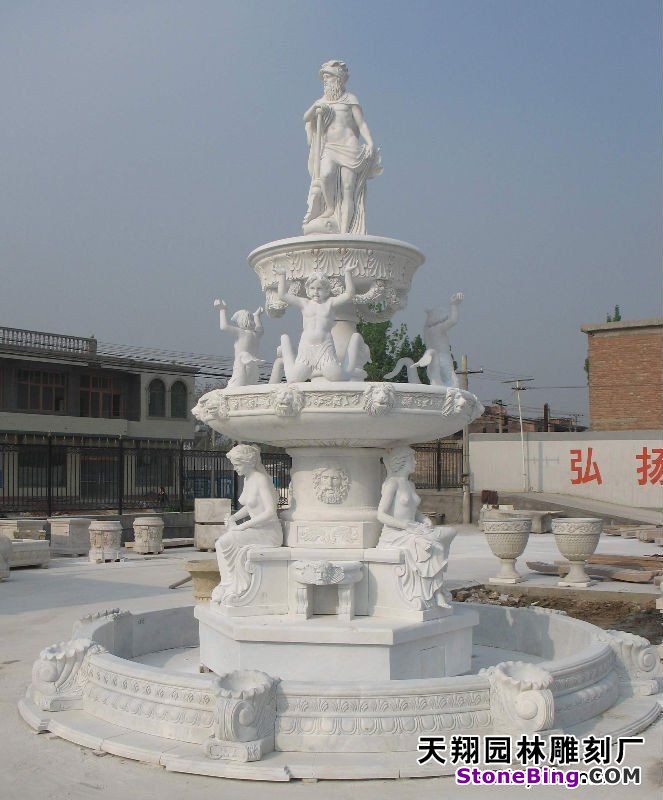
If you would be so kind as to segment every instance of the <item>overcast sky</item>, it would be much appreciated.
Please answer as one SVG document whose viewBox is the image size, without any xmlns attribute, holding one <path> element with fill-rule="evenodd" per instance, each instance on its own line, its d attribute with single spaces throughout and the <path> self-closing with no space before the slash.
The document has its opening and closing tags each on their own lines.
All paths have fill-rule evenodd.
<svg viewBox="0 0 663 800">
<path fill-rule="evenodd" d="M 400 1 L 234 0 L 142 1 L 0 0 L 0 92 L 3 122 L 0 128 L 0 324 L 83 335 L 95 333 L 101 341 L 228 355 L 232 342 L 219 333 L 212 298 L 224 296 L 232 310 L 260 304 L 259 282 L 244 260 L 251 250 L 267 241 L 299 234 L 308 189 L 307 154 L 301 115 L 321 91 L 317 73 L 320 63 L 334 57 L 348 61 L 351 89 L 359 98 L 376 143 L 382 148 L 384 173 L 368 185 L 367 231 L 410 241 L 428 257 L 415 278 L 408 310 L 395 318 L 419 332 L 425 307 L 464 290 L 466 299 L 451 340 L 455 354 L 468 353 L 471 367 L 488 370 L 469 384 L 482 400 L 514 399 L 509 390 L 485 377 L 534 376 L 537 387 L 583 385 L 586 342 L 579 325 L 603 320 L 617 302 L 626 320 L 661 315 L 661 4 L 653 0 Z M 548 389 L 526 393 L 524 404 L 574 412 L 586 411 L 586 390 Z M 266 320 L 265 357 L 270 357 L 281 331 L 296 332 L 299 322 L 292 310 L 284 320 Z"/>
</svg>

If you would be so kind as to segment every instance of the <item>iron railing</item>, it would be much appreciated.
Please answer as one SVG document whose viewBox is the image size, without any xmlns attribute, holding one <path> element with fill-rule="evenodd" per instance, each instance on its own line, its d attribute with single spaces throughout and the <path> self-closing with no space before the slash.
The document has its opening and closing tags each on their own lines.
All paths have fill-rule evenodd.
<svg viewBox="0 0 663 800">
<path fill-rule="evenodd" d="M 414 448 L 416 452 L 416 470 L 414 476 L 414 481 L 417 488 L 439 490 L 451 488 L 461 488 L 463 484 L 463 463 L 462 446 L 460 442 L 437 441 L 432 443 L 416 445 Z"/>
<path fill-rule="evenodd" d="M 196 497 L 230 498 L 236 507 L 240 491 L 240 482 L 224 451 L 187 449 L 183 441 L 179 446 L 158 446 L 120 439 L 110 440 L 97 444 L 66 444 L 49 435 L 43 443 L 22 443 L 0 442 L 0 513 L 64 513 L 90 510 L 117 509 L 120 514 L 123 510 L 160 507 L 166 510 L 182 511 L 190 510 Z M 414 479 L 418 488 L 437 489 L 462 487 L 462 449 L 458 443 L 437 443 L 416 446 L 417 464 Z M 289 497 L 291 459 L 286 453 L 264 452 L 261 458 L 279 493 L 279 505 L 287 505 Z"/>
</svg>

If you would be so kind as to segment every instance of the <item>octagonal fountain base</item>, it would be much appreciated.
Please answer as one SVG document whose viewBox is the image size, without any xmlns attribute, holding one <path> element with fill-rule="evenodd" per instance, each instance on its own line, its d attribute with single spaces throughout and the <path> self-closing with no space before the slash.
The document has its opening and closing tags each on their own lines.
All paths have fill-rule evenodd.
<svg viewBox="0 0 663 800">
<path fill-rule="evenodd" d="M 371 679 L 348 681 L 343 673 L 330 680 L 300 681 L 243 669 L 230 675 L 199 674 L 198 626 L 191 606 L 136 615 L 116 609 L 87 617 L 74 626 L 73 640 L 45 649 L 34 664 L 32 682 L 18 708 L 23 718 L 37 732 L 48 731 L 74 743 L 100 751 L 164 766 L 167 770 L 224 777 L 263 780 L 424 777 L 452 773 L 454 765 L 417 764 L 418 737 L 465 734 L 566 732 L 577 735 L 635 735 L 656 721 L 661 713 L 663 675 L 655 648 L 638 636 L 600 629 L 555 611 L 456 603 L 454 617 L 462 610 L 477 615 L 471 671 L 461 676 L 387 680 Z M 526 717 L 518 717 L 518 707 L 530 709 Z M 507 637 L 512 650 L 501 649 Z"/>
<path fill-rule="evenodd" d="M 478 615 L 471 608 L 457 608 L 455 614 L 423 622 L 394 621 L 372 617 L 359 617 L 343 622 L 334 616 L 320 615 L 302 621 L 283 615 L 228 618 L 205 606 L 196 608 L 196 617 L 200 624 L 200 662 L 218 675 L 241 669 L 262 669 L 268 663 L 272 672 L 283 680 L 293 680 L 335 682 L 340 674 L 348 681 L 382 681 L 457 675 L 470 670 L 472 650 L 472 629 L 478 622 Z"/>
</svg>

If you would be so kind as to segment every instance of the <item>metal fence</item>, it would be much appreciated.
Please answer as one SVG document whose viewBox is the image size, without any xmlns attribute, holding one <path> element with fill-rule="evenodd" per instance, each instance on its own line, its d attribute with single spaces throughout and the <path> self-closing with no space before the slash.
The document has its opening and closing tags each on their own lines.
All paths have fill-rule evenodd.
<svg viewBox="0 0 663 800">
<path fill-rule="evenodd" d="M 236 506 L 241 484 L 224 451 L 214 450 L 193 450 L 183 447 L 138 446 L 134 443 L 130 446 L 121 439 L 98 445 L 76 445 L 55 443 L 50 439 L 44 444 L 18 444 L 0 443 L 0 513 L 44 512 L 50 516 L 54 513 L 106 509 L 123 510 L 158 507 L 179 511 L 192 510 L 195 497 L 230 498 Z M 282 453 L 264 453 L 262 460 L 279 492 L 279 505 L 287 504 L 290 478 L 290 457 Z"/>
<path fill-rule="evenodd" d="M 0 443 L 0 513 L 56 513 L 117 508 L 119 513 L 129 509 L 161 507 L 165 510 L 190 511 L 195 497 L 230 498 L 236 506 L 240 490 L 239 480 L 224 451 L 186 449 L 183 443 L 178 447 L 168 447 L 128 444 L 121 439 L 98 445 L 86 444 L 77 445 L 57 443 L 50 436 L 46 443 Z M 415 482 L 418 488 L 440 489 L 462 486 L 462 451 L 459 444 L 444 442 L 416 446 L 417 460 Z M 291 460 L 286 453 L 264 452 L 261 458 L 279 493 L 279 505 L 287 505 Z"/>
<path fill-rule="evenodd" d="M 453 488 L 461 488 L 463 484 L 463 465 L 462 444 L 458 442 L 437 441 L 429 444 L 423 444 L 415 446 L 416 456 L 416 470 L 414 476 L 414 481 L 417 488 L 438 490 Z"/>
</svg>

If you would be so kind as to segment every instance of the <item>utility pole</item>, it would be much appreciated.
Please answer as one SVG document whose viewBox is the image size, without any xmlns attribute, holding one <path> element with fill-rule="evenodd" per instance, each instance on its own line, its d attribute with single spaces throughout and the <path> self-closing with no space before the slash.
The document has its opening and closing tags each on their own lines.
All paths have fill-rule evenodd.
<svg viewBox="0 0 663 800">
<path fill-rule="evenodd" d="M 523 426 L 522 410 L 521 406 L 520 393 L 528 388 L 521 384 L 534 380 L 532 377 L 523 378 L 515 378 L 501 382 L 509 384 L 515 381 L 515 386 L 511 386 L 511 389 L 516 392 L 519 417 L 521 446 L 522 466 L 523 491 L 529 492 L 529 484 L 527 472 Z"/>
<path fill-rule="evenodd" d="M 463 512 L 463 523 L 468 525 L 471 521 L 471 503 L 470 480 L 469 436 L 469 427 L 467 424 L 463 427 L 462 436 L 462 452 L 463 474 L 462 478 L 463 500 L 462 504 Z M 464 354 L 461 358 L 461 370 L 456 373 L 459 377 L 460 381 L 460 388 L 467 391 L 469 390 L 469 382 L 468 378 L 469 374 L 477 374 L 483 372 L 483 368 L 471 371 L 468 368 L 468 356 Z"/>
<path fill-rule="evenodd" d="M 504 402 L 500 399 L 493 402 L 498 406 L 498 413 L 497 417 L 498 431 L 499 434 L 503 433 L 504 417 Z"/>
</svg>

